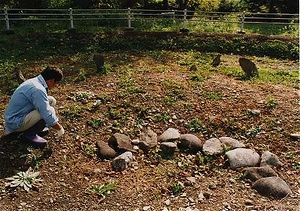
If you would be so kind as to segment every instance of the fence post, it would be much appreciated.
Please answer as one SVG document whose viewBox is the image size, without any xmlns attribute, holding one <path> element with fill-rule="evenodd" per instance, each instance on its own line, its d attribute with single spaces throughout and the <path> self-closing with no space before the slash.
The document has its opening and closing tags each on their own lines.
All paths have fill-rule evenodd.
<svg viewBox="0 0 300 211">
<path fill-rule="evenodd" d="M 4 7 L 4 13 L 6 25 L 6 30 L 9 31 L 10 30 L 10 26 L 8 14 L 8 10 L 7 7 Z"/>
<path fill-rule="evenodd" d="M 240 20 L 241 22 L 240 27 L 240 31 L 238 31 L 238 33 L 243 34 L 245 34 L 244 29 L 245 15 L 245 11 L 243 11 L 242 14 L 242 16 Z"/>
<path fill-rule="evenodd" d="M 128 24 L 128 28 L 132 28 L 131 23 L 131 10 L 132 9 L 128 8 L 127 13 Z"/>
<path fill-rule="evenodd" d="M 69 13 L 70 21 L 70 25 L 71 29 L 74 29 L 74 25 L 73 12 L 72 8 L 69 8 Z"/>
<path fill-rule="evenodd" d="M 175 20 L 175 10 L 172 10 L 172 13 L 173 17 L 172 15 L 173 23 L 177 22 Z"/>
<path fill-rule="evenodd" d="M 179 32 L 189 32 L 189 30 L 187 28 L 187 9 L 184 9 L 184 15 L 183 24 L 183 28 L 179 30 L 181 31 Z"/>
</svg>

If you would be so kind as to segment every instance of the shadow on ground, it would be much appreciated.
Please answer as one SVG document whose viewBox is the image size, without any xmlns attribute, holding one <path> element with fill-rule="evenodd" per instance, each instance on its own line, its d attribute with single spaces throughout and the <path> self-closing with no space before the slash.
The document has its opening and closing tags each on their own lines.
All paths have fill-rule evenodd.
<svg viewBox="0 0 300 211">
<path fill-rule="evenodd" d="M 10 177 L 14 175 L 19 171 L 26 171 L 30 167 L 34 168 L 41 164 L 41 161 L 50 157 L 52 153 L 52 150 L 47 148 L 43 149 L 37 149 L 17 138 L 13 137 L 14 138 L 1 138 L 0 143 L 0 159 L 1 163 L 0 168 L 0 179 Z"/>
</svg>

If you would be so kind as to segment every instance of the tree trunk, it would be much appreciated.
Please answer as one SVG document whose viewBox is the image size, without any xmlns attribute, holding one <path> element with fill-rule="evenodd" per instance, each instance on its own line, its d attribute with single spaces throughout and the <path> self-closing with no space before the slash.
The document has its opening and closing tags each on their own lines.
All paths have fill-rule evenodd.
<svg viewBox="0 0 300 211">
<path fill-rule="evenodd" d="M 167 10 L 169 8 L 169 4 L 168 0 L 163 0 L 163 9 Z"/>
</svg>

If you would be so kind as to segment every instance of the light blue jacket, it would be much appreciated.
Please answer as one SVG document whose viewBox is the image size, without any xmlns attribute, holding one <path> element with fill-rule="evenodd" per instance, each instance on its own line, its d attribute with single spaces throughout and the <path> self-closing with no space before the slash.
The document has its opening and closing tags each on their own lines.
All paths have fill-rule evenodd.
<svg viewBox="0 0 300 211">
<path fill-rule="evenodd" d="M 48 87 L 43 77 L 41 75 L 27 80 L 20 85 L 14 92 L 5 111 L 4 115 L 6 130 L 7 134 L 13 132 L 20 127 L 25 118 L 31 111 L 36 110 L 40 113 L 42 119 L 46 122 L 46 126 L 49 127 L 55 125 L 58 121 L 58 119 L 53 111 L 49 103 L 47 92 Z"/>
</svg>

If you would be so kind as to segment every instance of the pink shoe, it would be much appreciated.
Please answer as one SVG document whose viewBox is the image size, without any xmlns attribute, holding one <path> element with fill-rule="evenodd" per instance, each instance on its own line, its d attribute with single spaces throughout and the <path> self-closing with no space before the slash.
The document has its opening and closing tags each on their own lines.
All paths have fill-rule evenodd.
<svg viewBox="0 0 300 211">
<path fill-rule="evenodd" d="M 46 145 L 47 141 L 43 138 L 37 135 L 28 135 L 24 134 L 20 136 L 22 137 L 21 138 L 22 140 L 27 142 L 31 144 L 40 148 L 44 148 Z"/>
</svg>

